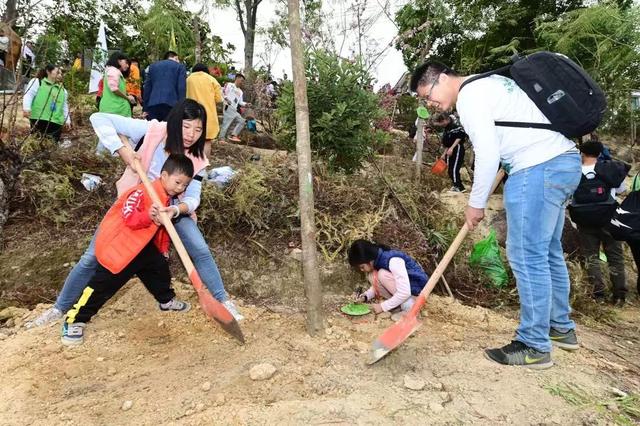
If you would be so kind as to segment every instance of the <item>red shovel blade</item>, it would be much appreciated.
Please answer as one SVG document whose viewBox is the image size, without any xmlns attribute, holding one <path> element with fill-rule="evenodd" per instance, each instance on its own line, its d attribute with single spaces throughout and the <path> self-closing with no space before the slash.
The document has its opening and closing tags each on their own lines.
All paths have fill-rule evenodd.
<svg viewBox="0 0 640 426">
<path fill-rule="evenodd" d="M 228 333 L 244 344 L 245 340 L 241 329 L 238 323 L 229 311 L 219 302 L 205 289 L 197 271 L 194 268 L 190 275 L 190 279 L 198 295 L 201 308 L 208 317 L 213 319 L 220 324 L 223 329 Z"/>
<path fill-rule="evenodd" d="M 375 340 L 372 346 L 371 355 L 369 362 L 370 365 L 375 363 L 384 357 L 395 348 L 399 346 L 423 324 L 417 318 L 417 314 L 426 301 L 423 297 L 419 297 L 416 301 L 413 306 L 400 321 L 389 327 Z"/>
</svg>

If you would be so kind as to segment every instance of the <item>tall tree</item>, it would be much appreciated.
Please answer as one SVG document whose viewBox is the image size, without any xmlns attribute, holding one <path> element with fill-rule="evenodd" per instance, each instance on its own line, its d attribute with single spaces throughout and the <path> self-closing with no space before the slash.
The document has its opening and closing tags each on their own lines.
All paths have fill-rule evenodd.
<svg viewBox="0 0 640 426">
<path fill-rule="evenodd" d="M 303 267 L 306 295 L 308 300 L 307 327 L 309 334 L 313 336 L 323 331 L 322 291 L 317 263 L 316 238 L 316 230 L 314 212 L 314 201 L 311 156 L 309 115 L 302 36 L 300 20 L 300 8 L 298 0 L 288 0 L 289 31 L 291 44 L 291 49 L 296 121 L 296 149 L 298 157 L 299 198 L 301 227 L 301 234 L 303 250 Z"/>
</svg>

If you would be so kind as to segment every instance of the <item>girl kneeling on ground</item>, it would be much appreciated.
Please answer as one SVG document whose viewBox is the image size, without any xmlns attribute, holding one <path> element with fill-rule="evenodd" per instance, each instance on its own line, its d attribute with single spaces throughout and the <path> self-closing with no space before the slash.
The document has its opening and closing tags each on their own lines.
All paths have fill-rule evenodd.
<svg viewBox="0 0 640 426">
<path fill-rule="evenodd" d="M 371 286 L 367 291 L 357 296 L 359 302 L 370 302 L 379 297 L 385 299 L 382 303 L 373 303 L 373 309 L 376 314 L 388 312 L 400 307 L 402 315 L 410 309 L 413 305 L 415 298 L 425 286 L 428 280 L 428 276 L 418 262 L 402 251 L 394 250 L 387 246 L 370 242 L 365 240 L 356 240 L 348 250 L 348 259 L 351 266 L 365 273 Z"/>
</svg>

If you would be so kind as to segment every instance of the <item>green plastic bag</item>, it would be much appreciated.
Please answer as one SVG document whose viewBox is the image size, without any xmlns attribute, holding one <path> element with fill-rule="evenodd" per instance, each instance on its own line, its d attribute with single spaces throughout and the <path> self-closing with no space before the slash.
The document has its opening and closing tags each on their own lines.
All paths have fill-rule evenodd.
<svg viewBox="0 0 640 426">
<path fill-rule="evenodd" d="M 508 275 L 501 258 L 495 230 L 491 229 L 488 237 L 476 243 L 469 258 L 470 265 L 479 267 L 491 281 L 492 285 L 496 288 L 501 288 L 505 287 L 508 281 Z"/>
</svg>

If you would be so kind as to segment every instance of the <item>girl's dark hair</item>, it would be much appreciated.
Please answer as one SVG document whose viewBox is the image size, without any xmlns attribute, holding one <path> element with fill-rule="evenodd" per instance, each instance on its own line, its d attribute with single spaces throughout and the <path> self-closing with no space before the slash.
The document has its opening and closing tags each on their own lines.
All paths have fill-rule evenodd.
<svg viewBox="0 0 640 426">
<path fill-rule="evenodd" d="M 41 69 L 37 72 L 36 77 L 38 80 L 42 80 L 43 78 L 47 77 L 48 73 L 59 67 L 57 65 L 49 64 L 48 64 L 43 68 Z"/>
<path fill-rule="evenodd" d="M 188 148 L 188 152 L 195 157 L 204 158 L 204 149 L 206 137 L 207 115 L 203 106 L 194 100 L 186 98 L 180 101 L 171 109 L 167 117 L 167 137 L 165 145 L 165 150 L 170 154 L 184 154 L 183 138 L 182 131 L 182 120 L 189 120 L 200 119 L 202 124 L 202 134 L 195 144 Z"/>
<path fill-rule="evenodd" d="M 209 73 L 209 69 L 208 68 L 205 64 L 199 63 L 197 64 L 195 64 L 192 69 L 192 73 L 199 72 L 204 72 L 208 74 Z"/>
<path fill-rule="evenodd" d="M 114 52 L 109 58 L 105 66 L 112 66 L 116 68 L 120 69 L 120 66 L 118 62 L 120 60 L 127 60 L 128 62 L 128 56 L 121 52 Z"/>
<path fill-rule="evenodd" d="M 377 259 L 379 249 L 386 250 L 391 250 L 388 246 L 371 242 L 363 239 L 354 241 L 348 251 L 348 261 L 351 266 L 356 267 L 359 265 L 368 263 Z"/>
</svg>

